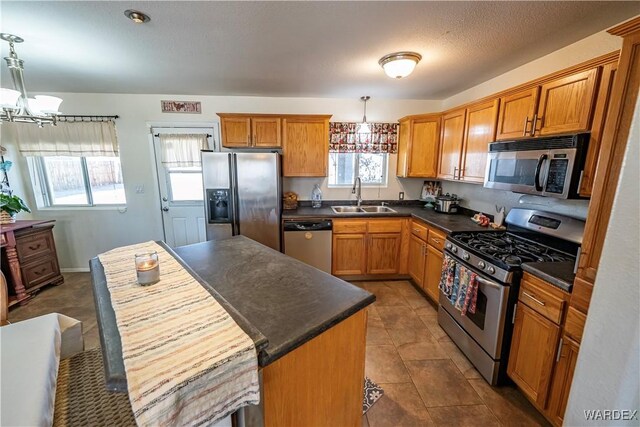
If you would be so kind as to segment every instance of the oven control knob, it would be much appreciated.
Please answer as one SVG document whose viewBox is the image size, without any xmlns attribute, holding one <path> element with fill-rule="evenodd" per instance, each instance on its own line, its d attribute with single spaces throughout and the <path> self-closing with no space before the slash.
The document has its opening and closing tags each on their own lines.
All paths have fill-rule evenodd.
<svg viewBox="0 0 640 427">
<path fill-rule="evenodd" d="M 451 247 L 453 248 L 451 249 L 453 253 L 457 253 L 458 249 L 458 248 L 454 246 L 455 247 Z"/>
<path fill-rule="evenodd" d="M 470 257 L 468 253 L 463 253 L 463 259 L 465 260 L 469 260 Z"/>
<path fill-rule="evenodd" d="M 495 273 L 495 269 L 494 267 L 490 267 L 489 266 L 488 271 L 490 274 L 494 274 Z"/>
<path fill-rule="evenodd" d="M 485 262 L 481 261 L 478 263 L 478 267 L 481 269 L 484 269 L 486 266 Z"/>
<path fill-rule="evenodd" d="M 446 249 L 452 249 L 452 245 L 451 243 L 447 243 L 446 245 Z"/>
</svg>

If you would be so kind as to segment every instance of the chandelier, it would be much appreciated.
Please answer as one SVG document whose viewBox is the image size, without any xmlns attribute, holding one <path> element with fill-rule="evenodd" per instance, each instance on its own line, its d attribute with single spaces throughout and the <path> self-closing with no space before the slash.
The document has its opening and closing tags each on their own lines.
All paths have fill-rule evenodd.
<svg viewBox="0 0 640 427">
<path fill-rule="evenodd" d="M 0 39 L 9 42 L 10 52 L 9 56 L 4 58 L 10 73 L 14 89 L 0 88 L 0 121 L 7 122 L 34 123 L 41 127 L 48 124 L 52 125 L 56 125 L 59 106 L 63 99 L 57 97 L 44 95 L 37 95 L 33 98 L 28 98 L 23 75 L 24 67 L 24 61 L 18 58 L 14 47 L 14 43 L 22 43 L 24 40 L 20 37 L 5 33 L 0 33 Z"/>
</svg>

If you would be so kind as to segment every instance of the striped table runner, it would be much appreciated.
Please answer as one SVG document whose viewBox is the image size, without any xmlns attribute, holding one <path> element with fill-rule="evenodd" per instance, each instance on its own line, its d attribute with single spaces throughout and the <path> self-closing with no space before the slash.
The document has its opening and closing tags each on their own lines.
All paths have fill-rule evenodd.
<svg viewBox="0 0 640 427">
<path fill-rule="evenodd" d="M 259 403 L 259 393 L 257 358 L 254 343 L 223 308 L 179 263 L 176 259 L 155 242 L 149 242 L 115 249 L 98 256 L 103 266 L 121 339 L 129 396 L 138 426 L 188 425 L 192 426 L 209 425 L 246 405 Z M 144 287 L 137 284 L 134 257 L 135 253 L 157 251 L 159 256 L 161 279 L 158 283 Z"/>
</svg>

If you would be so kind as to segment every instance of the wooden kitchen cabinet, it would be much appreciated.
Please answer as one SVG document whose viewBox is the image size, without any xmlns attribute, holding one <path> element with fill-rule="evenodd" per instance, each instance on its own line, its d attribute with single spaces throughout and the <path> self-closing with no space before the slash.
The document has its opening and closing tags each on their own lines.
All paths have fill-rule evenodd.
<svg viewBox="0 0 640 427">
<path fill-rule="evenodd" d="M 365 275 L 367 266 L 366 261 L 366 233 L 350 234 L 339 234 L 333 233 L 332 246 L 332 274 L 337 276 L 346 275 Z"/>
<path fill-rule="evenodd" d="M 423 290 L 431 297 L 433 301 L 437 303 L 439 298 L 439 286 L 441 275 L 443 260 L 443 253 L 431 245 L 426 245 L 426 260 L 423 284 L 424 282 Z"/>
<path fill-rule="evenodd" d="M 499 99 L 478 103 L 467 108 L 466 113 L 466 120 L 464 130 L 464 139 L 460 165 L 459 179 L 463 181 L 480 183 L 484 182 L 488 145 L 491 142 L 495 141 L 496 131 L 496 125 L 498 113 Z"/>
<path fill-rule="evenodd" d="M 567 336 L 563 335 L 555 368 L 549 401 L 549 407 L 546 415 L 555 426 L 562 426 L 572 382 L 580 345 Z"/>
<path fill-rule="evenodd" d="M 409 246 L 408 271 L 410 276 L 418 286 L 422 288 L 424 287 L 423 282 L 425 273 L 426 261 L 425 255 L 426 247 L 426 243 L 416 236 L 412 234 L 410 237 Z"/>
<path fill-rule="evenodd" d="M 466 109 L 460 109 L 445 114 L 442 118 L 442 126 L 440 142 L 440 153 L 438 167 L 438 178 L 451 180 L 458 179 L 460 170 L 460 158 L 464 140 L 464 130 L 466 113 Z"/>
<path fill-rule="evenodd" d="M 602 146 L 602 138 L 614 79 L 618 66 L 618 61 L 603 65 L 595 106 L 588 149 L 579 190 L 579 195 L 583 197 L 590 197 L 594 181 L 599 154 Z"/>
<path fill-rule="evenodd" d="M 397 275 L 403 273 L 402 266 L 403 234 L 406 230 L 405 219 L 388 219 L 334 219 L 333 224 L 332 274 L 339 276 L 386 275 Z M 406 259 L 409 251 L 403 255 Z"/>
<path fill-rule="evenodd" d="M 497 125 L 496 140 L 514 139 L 529 136 L 531 132 L 531 126 L 538 103 L 540 88 L 536 87 L 501 96 L 499 100 L 499 112 Z"/>
<path fill-rule="evenodd" d="M 368 234 L 368 238 L 367 247 L 368 251 L 367 256 L 368 263 L 367 268 L 367 274 L 398 274 L 399 270 L 399 256 L 402 240 L 402 236 L 399 231 L 398 233 L 372 233 Z"/>
<path fill-rule="evenodd" d="M 416 116 L 400 120 L 400 129 L 398 155 L 397 177 L 412 177 L 435 178 L 437 174 L 438 153 L 440 134 L 440 115 L 426 115 L 424 116 Z"/>
<path fill-rule="evenodd" d="M 282 146 L 281 127 L 281 120 L 280 116 L 218 113 L 221 124 L 221 130 L 222 146 L 228 148 L 278 148 Z"/>
<path fill-rule="evenodd" d="M 537 119 L 535 135 L 562 134 L 589 130 L 595 97 L 595 89 L 598 76 L 598 67 L 593 69 L 565 77 L 543 84 L 540 91 L 540 99 L 537 111 Z"/>
<path fill-rule="evenodd" d="M 328 170 L 329 126 L 329 116 L 299 116 L 297 117 L 284 117 L 283 122 L 283 139 L 282 143 L 283 165 L 283 176 L 288 177 L 298 177 L 327 176 Z"/>
<path fill-rule="evenodd" d="M 560 327 L 530 308 L 522 302 L 518 302 L 507 370 L 508 375 L 518 386 L 526 396 L 542 409 L 546 407 L 560 332 Z"/>
</svg>

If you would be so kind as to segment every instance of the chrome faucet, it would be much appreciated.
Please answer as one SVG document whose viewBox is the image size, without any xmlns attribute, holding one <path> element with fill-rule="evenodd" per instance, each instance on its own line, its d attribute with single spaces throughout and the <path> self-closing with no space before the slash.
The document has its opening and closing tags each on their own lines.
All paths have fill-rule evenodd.
<svg viewBox="0 0 640 427">
<path fill-rule="evenodd" d="M 357 206 L 360 207 L 362 202 L 361 189 L 361 179 L 360 177 L 356 177 L 352 189 L 352 194 L 356 194 L 357 202 Z"/>
</svg>

